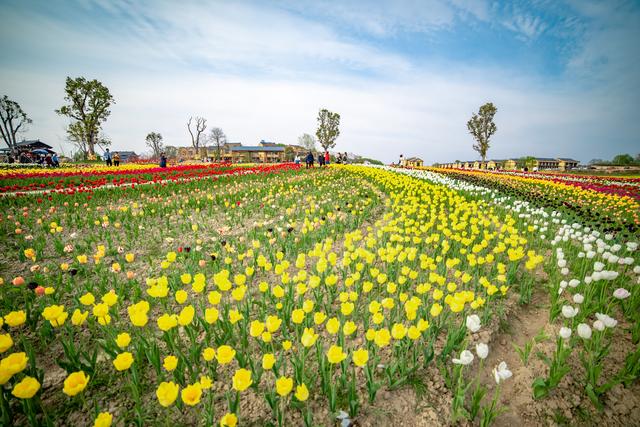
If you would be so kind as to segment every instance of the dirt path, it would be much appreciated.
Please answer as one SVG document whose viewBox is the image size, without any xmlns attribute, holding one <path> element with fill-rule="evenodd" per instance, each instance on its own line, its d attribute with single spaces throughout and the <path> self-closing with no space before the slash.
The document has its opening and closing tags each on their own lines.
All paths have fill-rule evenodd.
<svg viewBox="0 0 640 427">
<path fill-rule="evenodd" d="M 541 290 L 534 297 L 532 303 L 524 307 L 516 305 L 506 319 L 502 321 L 498 332 L 492 337 L 489 355 L 485 361 L 485 375 L 484 382 L 491 388 L 487 395 L 492 398 L 495 387 L 495 382 L 492 371 L 495 366 L 504 360 L 514 376 L 502 384 L 501 395 L 501 404 L 508 410 L 496 419 L 495 426 L 507 426 L 511 427 L 537 424 L 537 421 L 531 418 L 527 409 L 534 405 L 531 385 L 537 373 L 546 366 L 534 355 L 540 349 L 534 338 L 543 331 L 550 336 L 552 327 L 548 324 L 549 314 L 548 294 Z M 526 366 L 514 346 L 524 348 L 526 343 L 532 343 L 533 347 Z"/>
</svg>

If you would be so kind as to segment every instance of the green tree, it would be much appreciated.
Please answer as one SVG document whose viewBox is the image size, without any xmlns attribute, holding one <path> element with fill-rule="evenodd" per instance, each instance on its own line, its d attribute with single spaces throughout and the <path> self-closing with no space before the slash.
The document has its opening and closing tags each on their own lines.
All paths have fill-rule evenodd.
<svg viewBox="0 0 640 427">
<path fill-rule="evenodd" d="M 73 144 L 78 150 L 75 156 L 79 156 L 84 160 L 88 159 L 90 155 L 88 141 L 88 137 L 82 122 L 77 121 L 70 124 L 67 129 L 67 140 Z M 112 144 L 111 142 L 104 134 L 100 133 L 95 139 L 95 145 L 103 149 Z"/>
<path fill-rule="evenodd" d="M 522 168 L 526 167 L 530 170 L 535 166 L 536 162 L 536 158 L 532 156 L 525 156 L 527 157 L 522 157 L 516 162 L 518 166 Z"/>
<path fill-rule="evenodd" d="M 316 149 L 316 140 L 312 135 L 305 133 L 299 137 L 298 138 L 298 144 L 306 149 L 310 151 L 315 151 Z"/>
<path fill-rule="evenodd" d="M 56 113 L 69 117 L 81 123 L 83 136 L 86 138 L 87 152 L 90 156 L 95 154 L 95 145 L 100 144 L 99 137 L 102 124 L 110 114 L 109 107 L 116 102 L 107 87 L 97 80 L 88 80 L 83 77 L 73 79 L 67 76 L 65 90 L 65 100 L 67 104 L 56 110 Z"/>
<path fill-rule="evenodd" d="M 634 163 L 634 158 L 629 154 L 620 154 L 615 156 L 612 160 L 612 164 L 615 165 L 633 165 Z"/>
<path fill-rule="evenodd" d="M 316 132 L 316 136 L 320 144 L 326 152 L 331 148 L 335 147 L 335 141 L 340 134 L 339 126 L 340 122 L 340 114 L 331 112 L 326 109 L 320 109 L 318 116 L 318 128 Z"/>
<path fill-rule="evenodd" d="M 163 150 L 163 138 L 161 134 L 156 132 L 151 132 L 146 136 L 145 141 L 146 145 L 152 149 L 154 158 L 159 158 Z"/>
<path fill-rule="evenodd" d="M 11 100 L 5 95 L 0 100 L 0 135 L 12 153 L 15 152 L 17 140 L 17 134 L 25 130 L 27 125 L 32 123 L 32 121 L 22 109 L 20 105 L 16 102 Z"/>
<path fill-rule="evenodd" d="M 486 103 L 480 107 L 478 114 L 474 113 L 469 121 L 468 120 L 467 127 L 470 133 L 478 143 L 473 145 L 473 149 L 479 153 L 484 162 L 486 159 L 487 152 L 490 146 L 489 142 L 492 135 L 497 131 L 497 127 L 493 121 L 493 119 L 498 109 L 491 103 Z"/>
</svg>

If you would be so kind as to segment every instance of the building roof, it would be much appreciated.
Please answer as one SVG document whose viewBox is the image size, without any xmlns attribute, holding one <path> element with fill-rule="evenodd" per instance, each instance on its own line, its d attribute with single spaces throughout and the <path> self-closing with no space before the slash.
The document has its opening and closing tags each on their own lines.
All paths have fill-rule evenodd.
<svg viewBox="0 0 640 427">
<path fill-rule="evenodd" d="M 18 147 L 27 147 L 31 146 L 38 147 L 51 148 L 53 147 L 49 145 L 37 139 L 38 140 L 25 140 L 17 142 L 16 145 Z"/>
<path fill-rule="evenodd" d="M 260 146 L 275 146 L 278 145 L 274 142 L 270 142 L 263 140 L 262 139 L 259 143 Z"/>
<path fill-rule="evenodd" d="M 238 146 L 242 146 L 242 143 L 240 142 L 228 142 L 222 145 L 224 146 L 233 147 Z"/>
<path fill-rule="evenodd" d="M 413 157 L 405 159 L 407 161 L 424 161 L 421 159 L 416 157 Z"/>
<path fill-rule="evenodd" d="M 283 152 L 285 147 L 279 146 L 232 146 L 230 151 L 241 151 L 252 152 L 250 151 L 259 152 Z"/>
<path fill-rule="evenodd" d="M 535 160 L 540 161 L 554 161 L 552 162 L 558 161 L 558 159 L 552 158 L 535 158 Z"/>
<path fill-rule="evenodd" d="M 569 158 L 558 158 L 557 160 L 568 162 L 572 162 L 579 163 L 579 162 L 580 161 Z"/>
</svg>

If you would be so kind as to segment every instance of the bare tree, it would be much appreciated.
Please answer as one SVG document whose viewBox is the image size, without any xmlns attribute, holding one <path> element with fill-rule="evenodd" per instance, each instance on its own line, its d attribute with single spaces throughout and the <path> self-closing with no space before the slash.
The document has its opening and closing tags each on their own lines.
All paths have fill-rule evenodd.
<svg viewBox="0 0 640 427">
<path fill-rule="evenodd" d="M 305 133 L 299 137 L 298 138 L 298 144 L 303 147 L 309 151 L 316 151 L 316 140 L 313 136 L 306 133 Z"/>
<path fill-rule="evenodd" d="M 163 138 L 161 134 L 156 132 L 150 132 L 146 137 L 145 141 L 147 146 L 149 146 L 153 151 L 154 157 L 159 158 L 161 153 L 163 149 L 163 141 L 162 143 Z"/>
<path fill-rule="evenodd" d="M 195 127 L 192 131 L 191 124 L 192 126 L 193 117 L 190 118 L 187 124 L 188 129 L 191 136 L 192 144 L 196 152 L 196 155 L 198 155 L 201 144 L 201 137 L 204 132 L 206 128 L 206 119 L 201 117 L 195 117 Z M 202 141 L 202 142 L 204 146 L 204 141 Z"/>
<path fill-rule="evenodd" d="M 0 100 L 0 135 L 10 150 L 12 154 L 15 152 L 17 140 L 16 139 L 16 135 L 20 132 L 25 130 L 26 126 L 33 122 L 22 109 L 18 103 L 11 100 L 5 95 Z"/>
<path fill-rule="evenodd" d="M 213 146 L 216 147 L 216 160 L 219 161 L 221 160 L 221 149 L 226 142 L 226 136 L 222 129 L 218 127 L 211 128 L 210 139 Z"/>
</svg>

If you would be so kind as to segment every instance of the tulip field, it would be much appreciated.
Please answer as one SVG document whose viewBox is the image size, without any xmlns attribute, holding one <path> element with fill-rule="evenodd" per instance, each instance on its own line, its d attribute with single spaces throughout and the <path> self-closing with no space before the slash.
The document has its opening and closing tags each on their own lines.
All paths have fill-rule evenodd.
<svg viewBox="0 0 640 427">
<path fill-rule="evenodd" d="M 0 170 L 0 373 L 1 425 L 66 426 L 152 425 L 205 426 L 464 425 L 640 425 L 640 179 L 560 175 L 340 165 L 305 170 L 294 164 L 264 165 L 195 164 L 158 168 L 153 165 L 135 164 L 117 169 L 100 166 L 52 170 Z"/>
</svg>

